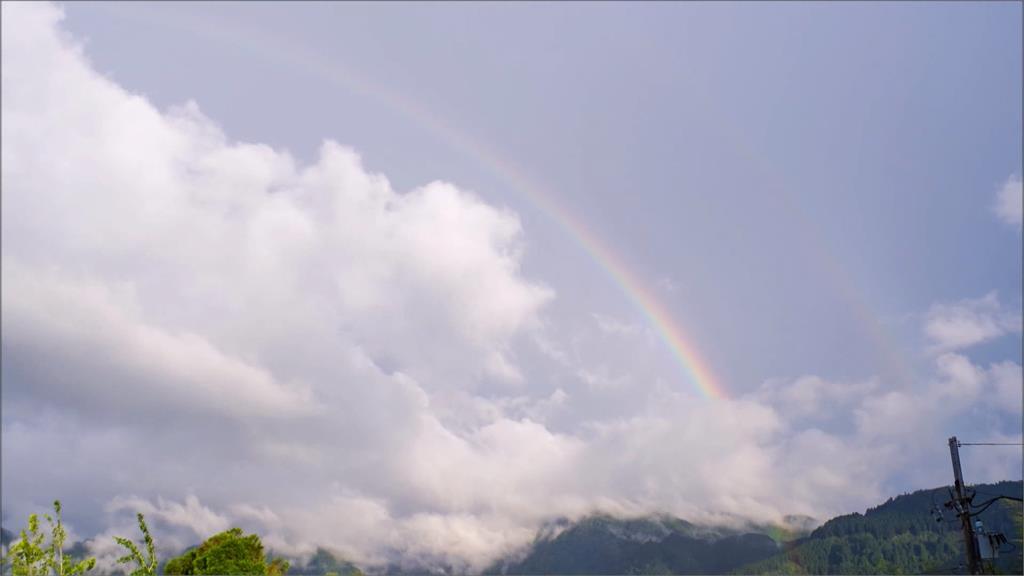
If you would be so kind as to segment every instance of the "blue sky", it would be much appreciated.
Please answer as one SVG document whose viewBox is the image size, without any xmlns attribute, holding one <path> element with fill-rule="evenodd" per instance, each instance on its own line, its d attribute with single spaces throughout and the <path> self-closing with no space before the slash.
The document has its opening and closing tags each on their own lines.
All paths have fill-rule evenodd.
<svg viewBox="0 0 1024 576">
<path fill-rule="evenodd" d="M 4 507 L 19 514 L 55 491 L 74 490 L 117 525 L 129 505 L 153 510 L 183 542 L 219 522 L 279 518 L 275 543 L 299 550 L 316 536 L 302 527 L 321 499 L 338 508 L 314 525 L 335 531 L 331 516 L 363 515 L 374 520 L 334 546 L 369 564 L 397 551 L 477 565 L 524 542 L 547 513 L 575 516 L 603 507 L 626 514 L 662 510 L 712 522 L 734 514 L 762 520 L 796 512 L 821 516 L 861 508 L 896 491 L 946 483 L 945 437 L 1020 439 L 1022 63 L 1020 3 L 924 3 L 135 4 L 69 3 L 58 20 L 51 7 L 5 11 L 4 97 L 4 215 L 4 477 Z M 481 149 L 526 175 L 620 256 L 672 314 L 720 378 L 731 398 L 712 405 L 681 375 L 664 345 L 603 269 L 538 202 L 480 158 Z M 160 409 L 222 439 L 177 468 L 161 468 L 139 483 L 111 482 L 100 465 L 85 465 L 79 477 L 50 478 L 29 449 L 8 451 L 8 438 L 30 437 L 43 452 L 78 437 L 76 451 L 97 457 L 142 439 L 170 451 L 187 437 L 126 416 Z M 468 485 L 522 461 L 538 462 L 536 470 L 509 478 L 502 493 L 551 492 L 552 501 L 505 502 L 483 488 L 455 498 L 442 487 Z M 438 539 L 437 549 L 402 548 L 425 538 L 424 515 L 470 534 L 502 534 L 491 547 Z M 964 458 L 981 479 L 1019 478 L 1020 450 Z M 281 496 L 270 479 L 244 480 L 265 465 L 303 469 L 304 497 Z M 707 434 L 719 436 L 696 473 L 675 468 L 665 441 L 689 451 Z M 243 491 L 203 480 L 203 466 L 229 453 Z M 799 510 L 782 510 L 770 486 L 798 477 L 808 497 Z M 56 309 L 111 337 L 100 343 L 82 341 L 46 311 Z M 210 414 L 146 402 L 149 395 L 210 403 Z M 220 410 L 262 424 L 251 437 L 217 419 Z M 138 358 L 211 370 L 149 372 Z M 320 443 L 323 436 L 366 438 L 366 458 L 346 440 Z M 45 482 L 14 475 L 8 461 L 46 477 Z M 31 414 L 47 414 L 47 432 L 35 435 Z M 837 449 L 851 454 L 840 473 L 831 468 Z M 448 466 L 478 470 L 480 476 L 448 476 Z M 222 405 L 234 389 L 252 403 Z M 326 146 L 325 139 L 351 149 L 361 161 Z M 266 415 L 269 405 L 282 405 L 284 422 Z M 685 486 L 699 502 L 676 495 Z M 768 478 L 757 488 L 743 477 Z"/>
</svg>

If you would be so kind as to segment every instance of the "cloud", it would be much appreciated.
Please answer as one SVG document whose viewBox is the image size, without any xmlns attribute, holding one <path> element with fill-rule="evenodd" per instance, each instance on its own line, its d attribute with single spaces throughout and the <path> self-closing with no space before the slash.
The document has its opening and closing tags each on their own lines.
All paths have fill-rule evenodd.
<svg viewBox="0 0 1024 576">
<path fill-rule="evenodd" d="M 108 286 L 99 282 L 68 279 L 53 271 L 30 273 L 13 260 L 5 263 L 3 300 L 5 349 L 12 357 L 7 369 L 18 372 L 24 367 L 25 377 L 14 380 L 14 387 L 31 386 L 33 394 L 53 391 L 55 400 L 73 402 L 80 408 L 97 401 L 96 408 L 115 400 L 118 410 L 138 408 L 149 411 L 175 408 L 179 411 L 207 410 L 216 415 L 240 418 L 302 416 L 318 410 L 307 387 L 292 383 L 280 383 L 265 369 L 223 352 L 201 335 L 190 332 L 170 332 L 142 321 L 130 286 Z M 61 365 L 44 368 L 23 365 L 22 360 L 30 362 L 45 353 L 51 363 Z M 75 366 L 72 372 L 63 366 Z M 144 390 L 138 382 L 146 382 Z"/>
<path fill-rule="evenodd" d="M 625 322 L 609 316 L 597 313 L 592 313 L 592 316 L 598 328 L 602 333 L 611 335 L 634 336 L 640 333 L 641 327 L 636 324 Z"/>
<path fill-rule="evenodd" d="M 83 462 L 75 480 L 114 499 L 138 487 L 175 493 L 188 486 L 200 487 L 205 499 L 254 498 L 227 513 L 249 519 L 252 510 L 275 511 L 258 500 L 273 486 L 302 486 L 284 479 L 292 469 L 306 469 L 314 498 L 330 498 L 330 486 L 341 481 L 349 490 L 383 492 L 383 501 L 400 508 L 457 506 L 459 501 L 432 456 L 498 476 L 500 466 L 522 468 L 521 459 L 548 461 L 545 451 L 562 441 L 535 424 L 498 418 L 464 438 L 451 433 L 433 412 L 443 413 L 446 390 L 469 390 L 483 381 L 514 382 L 521 377 L 512 350 L 513 339 L 532 330 L 554 292 L 520 273 L 522 229 L 517 216 L 449 183 L 435 182 L 401 194 L 383 176 L 367 172 L 356 152 L 328 140 L 314 164 L 300 167 L 289 155 L 263 145 L 231 142 L 193 103 L 163 112 L 94 72 L 77 46 L 59 30 L 60 10 L 46 4 L 3 7 L 3 312 L 5 457 L 5 485 L 11 470 L 31 471 L 43 477 L 35 488 L 24 478 L 11 479 L 20 509 L 31 503 L 25 496 L 62 484 L 31 452 L 43 445 L 63 452 L 153 454 L 132 479 Z M 169 509 L 157 503 L 145 509 L 171 522 Z M 8 450 L 8 438 L 26 439 L 25 450 Z M 33 436 L 29 429 L 51 425 L 53 430 Z M 270 498 L 275 507 L 296 499 Z M 182 515 L 196 508 L 187 498 Z M 52 417 L 32 418 L 46 409 Z"/>
<path fill-rule="evenodd" d="M 879 382 L 873 379 L 864 382 L 850 383 L 831 382 L 813 375 L 805 375 L 794 380 L 776 379 L 765 381 L 754 394 L 761 402 L 774 405 L 780 412 L 792 418 L 828 419 L 835 417 L 837 412 L 844 412 L 850 407 L 850 403 L 858 400 L 879 388 Z"/>
<path fill-rule="evenodd" d="M 662 276 L 656 281 L 656 285 L 661 289 L 669 293 L 676 293 L 679 289 L 679 283 L 671 277 L 667 276 Z"/>
<path fill-rule="evenodd" d="M 107 506 L 108 511 L 115 512 L 126 510 L 145 514 L 152 521 L 161 522 L 171 526 L 187 528 L 197 537 L 201 537 L 228 529 L 230 525 L 229 519 L 225 515 L 219 514 L 207 507 L 202 505 L 196 495 L 188 495 L 184 502 L 167 501 L 162 498 L 158 498 L 155 504 L 139 497 L 115 497 Z"/>
<path fill-rule="evenodd" d="M 158 542 L 182 547 L 232 524 L 258 531 L 275 551 L 306 554 L 323 545 L 361 563 L 442 563 L 477 571 L 499 555 L 527 546 L 544 521 L 602 511 L 624 514 L 663 512 L 708 522 L 770 521 L 795 512 L 822 517 L 874 504 L 907 462 L 897 457 L 906 446 L 921 447 L 914 464 L 933 457 L 929 447 L 944 425 L 972 407 L 927 398 L 932 389 L 971 395 L 981 405 L 996 397 L 1011 428 L 1020 412 L 1007 408 L 1021 366 L 1011 361 L 980 368 L 963 355 L 937 356 L 933 379 L 917 388 L 893 389 L 871 376 L 844 384 L 813 375 L 765 385 L 758 394 L 709 402 L 635 357 L 643 339 L 619 339 L 611 354 L 602 330 L 630 333 L 633 327 L 599 317 L 586 319 L 586 338 L 559 324 L 553 289 L 523 273 L 523 230 L 517 215 L 447 181 L 398 192 L 351 149 L 328 140 L 310 165 L 263 144 L 232 142 L 193 102 L 164 112 L 95 72 L 76 43 L 62 31 L 60 10 L 49 4 L 7 3 L 2 6 L 2 270 L 4 510 L 17 519 L 59 495 L 69 519 L 108 563 L 115 557 L 109 535 L 135 535 L 134 510 L 151 517 Z M 995 296 L 932 308 L 935 339 L 950 353 L 1011 329 Z M 832 421 L 848 414 L 845 429 Z"/>
<path fill-rule="evenodd" d="M 1005 361 L 991 365 L 988 372 L 994 384 L 995 390 L 992 398 L 997 408 L 1011 412 L 1019 411 L 1024 403 L 1024 379 L 1020 365 L 1010 361 Z"/>
<path fill-rule="evenodd" d="M 998 218 L 1007 224 L 1021 228 L 1024 215 L 1024 188 L 1020 175 L 1011 175 L 997 192 L 993 209 Z"/>
<path fill-rule="evenodd" d="M 927 313 L 923 329 L 926 336 L 932 341 L 932 351 L 940 352 L 963 349 L 992 340 L 1007 334 L 1021 331 L 1021 314 L 1003 310 L 995 292 L 991 292 L 978 299 L 967 299 L 951 304 L 934 304 Z"/>
</svg>

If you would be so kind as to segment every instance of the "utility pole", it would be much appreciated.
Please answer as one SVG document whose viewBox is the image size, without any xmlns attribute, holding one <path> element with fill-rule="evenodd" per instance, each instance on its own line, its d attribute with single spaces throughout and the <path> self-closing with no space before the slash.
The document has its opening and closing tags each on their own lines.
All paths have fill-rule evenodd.
<svg viewBox="0 0 1024 576">
<path fill-rule="evenodd" d="M 981 566 L 973 526 L 971 521 L 970 506 L 973 496 L 968 496 L 963 480 L 959 454 L 959 444 L 958 439 L 954 436 L 948 439 L 955 481 L 955 487 L 956 497 L 946 506 L 953 506 L 961 520 L 967 561 L 969 573 L 973 575 L 981 574 Z"/>
</svg>

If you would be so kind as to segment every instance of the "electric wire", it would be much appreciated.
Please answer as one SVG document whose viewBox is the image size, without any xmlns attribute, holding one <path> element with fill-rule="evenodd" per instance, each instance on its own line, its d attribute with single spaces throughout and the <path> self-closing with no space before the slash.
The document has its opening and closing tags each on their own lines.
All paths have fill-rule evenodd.
<svg viewBox="0 0 1024 576">
<path fill-rule="evenodd" d="M 1020 502 L 1024 502 L 1024 500 L 1010 496 L 999 496 L 981 504 L 975 505 L 972 504 L 972 506 L 976 506 L 980 508 L 980 510 L 970 512 L 971 516 L 977 515 L 983 512 L 994 503 L 999 500 L 1005 499 Z"/>
</svg>

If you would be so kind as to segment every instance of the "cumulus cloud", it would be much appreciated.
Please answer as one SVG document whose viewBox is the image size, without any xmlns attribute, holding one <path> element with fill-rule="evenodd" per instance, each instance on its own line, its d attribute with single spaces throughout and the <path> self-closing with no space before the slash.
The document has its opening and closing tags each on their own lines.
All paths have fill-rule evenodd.
<svg viewBox="0 0 1024 576">
<path fill-rule="evenodd" d="M 155 503 L 137 497 L 121 496 L 115 497 L 107 506 L 108 511 L 115 512 L 125 510 L 143 513 L 153 521 L 189 529 L 195 536 L 200 537 L 213 533 L 225 530 L 229 527 L 229 521 L 227 517 L 214 511 L 200 503 L 198 498 L 194 495 L 188 495 L 183 502 L 168 501 L 159 497 Z M 237 516 L 243 517 L 247 514 L 236 511 Z"/>
<path fill-rule="evenodd" d="M 1011 175 L 997 192 L 993 209 L 998 218 L 1009 225 L 1021 228 L 1024 215 L 1024 188 L 1020 175 Z"/>
<path fill-rule="evenodd" d="M 520 377 L 510 341 L 533 326 L 553 291 L 521 275 L 521 227 L 515 214 L 486 204 L 450 183 L 435 182 L 403 194 L 393 190 L 385 177 L 367 171 L 354 151 L 327 141 L 316 164 L 299 167 L 289 155 L 258 144 L 233 143 L 192 103 L 163 113 L 93 71 L 77 46 L 59 30 L 60 11 L 51 5 L 3 6 L 3 330 L 5 393 L 5 412 L 5 441 L 45 422 L 28 417 L 44 406 L 62 415 L 50 441 L 70 446 L 176 455 L 177 463 L 151 464 L 162 474 L 142 472 L 135 479 L 174 491 L 175 485 L 211 487 L 201 477 L 214 470 L 243 494 L 261 494 L 267 485 L 246 477 L 256 471 L 269 483 L 282 475 L 263 467 L 307 467 L 317 480 L 369 486 L 375 474 L 391 474 L 387 489 L 402 491 L 405 507 L 454 505 L 438 464 L 426 455 L 450 453 L 453 464 L 482 470 L 471 458 L 480 450 L 543 461 L 545 431 L 499 418 L 467 440 L 451 434 L 433 414 L 428 392 L 470 388 L 484 380 L 514 382 Z M 13 454 L 24 467 L 46 475 L 27 450 Z M 110 479 L 111 490 L 129 489 L 130 480 Z M 83 428 L 109 430 L 103 434 L 83 433 Z M 101 478 L 99 469 L 80 473 Z M 501 452 L 521 447 L 531 453 Z"/>
<path fill-rule="evenodd" d="M 992 397 L 997 407 L 1003 410 L 1016 411 L 1024 404 L 1024 379 L 1020 365 L 1010 361 L 1004 361 L 991 365 L 988 371 L 990 377 L 994 383 L 995 391 Z"/>
<path fill-rule="evenodd" d="M 560 338 L 545 315 L 556 303 L 553 290 L 522 273 L 523 231 L 517 216 L 451 183 L 435 182 L 401 193 L 365 166 L 356 151 L 329 140 L 308 166 L 266 145 L 232 142 L 193 102 L 164 112 L 95 72 L 79 47 L 62 30 L 60 9 L 48 4 L 3 3 L 2 293 L 4 509 L 17 519 L 59 495 L 69 518 L 107 563 L 113 558 L 109 535 L 134 535 L 133 511 L 152 517 L 159 542 L 182 547 L 232 524 L 259 531 L 273 550 L 303 555 L 322 545 L 360 563 L 440 562 L 471 571 L 527 544 L 544 521 L 602 511 L 623 514 L 666 512 L 701 521 L 775 520 L 794 512 L 822 517 L 874 503 L 887 492 L 884 470 L 898 470 L 900 448 L 936 432 L 929 420 L 912 418 L 926 388 L 891 390 L 874 378 L 841 385 L 815 376 L 768 384 L 757 394 L 709 403 L 633 361 L 628 351 L 589 362 L 594 351 Z M 994 297 L 933 309 L 935 339 L 949 352 L 1012 330 Z M 1012 401 L 1021 366 L 1012 362 L 981 368 L 956 355 L 940 357 L 931 387 Z M 632 333 L 635 326 L 596 316 L 598 339 Z M 828 413 L 856 414 L 846 430 L 830 428 Z"/>
<path fill-rule="evenodd" d="M 593 313 L 592 315 L 597 327 L 601 332 L 611 335 L 633 336 L 640 333 L 641 327 L 636 324 L 622 321 L 610 316 L 597 313 Z"/>
<path fill-rule="evenodd" d="M 24 379 L 17 379 L 19 385 L 31 386 L 34 394 L 53 390 L 55 398 L 76 403 L 80 408 L 95 401 L 109 402 L 116 397 L 118 411 L 139 407 L 149 411 L 174 407 L 177 411 L 208 410 L 215 414 L 244 418 L 308 415 L 317 409 L 307 388 L 279 383 L 268 371 L 217 349 L 206 337 L 190 332 L 173 333 L 150 325 L 139 317 L 130 286 L 111 286 L 93 281 L 63 278 L 54 270 L 32 274 L 13 261 L 4 265 L 3 309 L 5 334 L 10 336 L 6 349 L 13 356 L 8 369 L 18 372 L 23 360 L 32 362 L 44 349 L 52 365 L 46 370 L 26 366 Z M 61 366 L 76 366 L 74 373 Z"/>
<path fill-rule="evenodd" d="M 923 329 L 925 334 L 931 341 L 933 351 L 942 352 L 963 349 L 992 340 L 1009 333 L 1020 332 L 1022 321 L 1020 313 L 1008 311 L 1003 308 L 995 292 L 991 292 L 978 299 L 967 299 L 951 304 L 934 304 L 927 313 Z"/>
<path fill-rule="evenodd" d="M 794 380 L 772 379 L 763 383 L 756 392 L 756 398 L 765 403 L 775 404 L 780 412 L 792 418 L 805 418 L 825 420 L 835 417 L 836 413 L 846 411 L 854 403 L 879 388 L 879 382 L 874 379 L 863 382 L 846 383 L 832 382 L 813 375 L 805 375 Z"/>
</svg>

